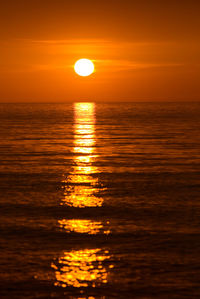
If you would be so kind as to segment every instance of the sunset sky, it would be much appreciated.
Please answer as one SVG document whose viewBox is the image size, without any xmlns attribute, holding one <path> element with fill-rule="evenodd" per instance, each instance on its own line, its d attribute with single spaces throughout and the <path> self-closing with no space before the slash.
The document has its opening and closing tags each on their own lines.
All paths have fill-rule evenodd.
<svg viewBox="0 0 200 299">
<path fill-rule="evenodd" d="M 9 0 L 0 2 L 0 102 L 57 102 L 80 101 L 155 101 L 200 100 L 200 2 L 196 0 L 185 1 L 133 0 L 116 0 L 86 1 L 76 0 L 71 1 L 63 0 L 28 0 Z M 80 58 L 90 58 L 95 65 L 96 72 L 88 77 L 81 77 L 74 73 L 73 65 Z"/>
</svg>

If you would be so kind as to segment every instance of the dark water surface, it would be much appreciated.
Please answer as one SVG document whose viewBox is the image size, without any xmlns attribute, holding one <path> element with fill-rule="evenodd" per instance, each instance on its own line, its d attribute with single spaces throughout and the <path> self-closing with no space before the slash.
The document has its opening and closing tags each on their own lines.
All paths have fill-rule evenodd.
<svg viewBox="0 0 200 299">
<path fill-rule="evenodd" d="M 0 104 L 0 125 L 0 179 L 1 237 L 0 274 L 1 298 L 86 298 L 90 299 L 123 298 L 200 298 L 200 103 L 133 103 L 110 104 L 77 103 L 73 104 Z"/>
</svg>

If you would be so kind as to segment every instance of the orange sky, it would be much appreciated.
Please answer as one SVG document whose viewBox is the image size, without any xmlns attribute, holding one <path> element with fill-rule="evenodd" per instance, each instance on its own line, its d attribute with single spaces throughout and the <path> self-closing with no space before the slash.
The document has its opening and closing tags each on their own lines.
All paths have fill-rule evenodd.
<svg viewBox="0 0 200 299">
<path fill-rule="evenodd" d="M 135 1 L 119 0 L 85 1 L 50 0 L 36 1 L 15 0 L 0 3 L 0 102 L 52 102 L 83 101 L 117 101 L 188 100 L 200 100 L 200 17 L 200 4 L 197 0 L 183 1 L 167 1 L 145 0 Z M 88 58 L 94 61 L 96 71 L 92 76 L 85 78 L 77 76 L 74 72 L 73 65 L 78 58 Z"/>
</svg>

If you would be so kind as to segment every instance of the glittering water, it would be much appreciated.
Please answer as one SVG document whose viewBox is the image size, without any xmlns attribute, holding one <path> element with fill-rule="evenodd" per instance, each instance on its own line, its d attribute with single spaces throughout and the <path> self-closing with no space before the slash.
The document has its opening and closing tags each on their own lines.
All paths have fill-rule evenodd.
<svg viewBox="0 0 200 299">
<path fill-rule="evenodd" d="M 1 125 L 0 130 L 0 164 L 1 249 L 1 272 L 0 276 L 1 298 L 91 298 L 199 298 L 200 294 L 200 206 L 199 202 L 200 188 L 200 103 L 108 103 L 104 104 L 86 103 L 64 104 L 0 104 Z"/>
</svg>

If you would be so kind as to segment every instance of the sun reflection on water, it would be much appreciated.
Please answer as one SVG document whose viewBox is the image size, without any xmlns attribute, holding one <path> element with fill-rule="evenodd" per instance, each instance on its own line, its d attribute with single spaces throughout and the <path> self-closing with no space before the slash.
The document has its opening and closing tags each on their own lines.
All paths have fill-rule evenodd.
<svg viewBox="0 0 200 299">
<path fill-rule="evenodd" d="M 62 204 L 65 205 L 82 208 L 87 207 L 99 207 L 103 205 L 103 200 L 100 196 L 99 191 L 100 185 L 97 178 L 94 176 L 100 171 L 97 167 L 93 165 L 98 156 L 96 152 L 95 118 L 95 103 L 74 103 L 74 131 L 73 164 L 72 170 L 70 174 L 67 179 L 63 181 L 64 185 L 64 196 Z"/>
<path fill-rule="evenodd" d="M 105 234 L 109 234 L 110 232 L 110 230 L 109 229 L 105 229 L 105 225 L 100 221 L 97 221 L 85 219 L 61 219 L 63 220 L 59 220 L 58 222 L 61 228 L 62 228 L 67 232 L 85 233 L 93 235 L 101 232 Z M 107 221 L 106 226 L 110 223 L 108 222 Z"/>
<path fill-rule="evenodd" d="M 81 208 L 101 207 L 103 203 L 100 193 L 102 187 L 95 174 L 99 173 L 99 169 L 94 165 L 95 161 L 98 157 L 96 150 L 95 121 L 95 104 L 91 103 L 76 103 L 74 106 L 74 131 L 73 164 L 72 171 L 63 182 L 64 184 L 64 198 L 61 204 L 80 209 Z M 56 280 L 55 285 L 63 287 L 72 286 L 76 288 L 85 287 L 95 287 L 101 284 L 106 284 L 108 280 L 109 269 L 114 268 L 110 261 L 110 257 L 109 251 L 96 248 L 94 249 L 87 249 L 67 251 L 60 257 L 51 264 L 55 271 Z M 110 230 L 108 229 L 109 221 L 104 224 L 100 221 L 84 219 L 63 219 L 58 221 L 59 227 L 67 233 L 75 233 L 92 235 L 103 234 L 109 234 Z"/>
<path fill-rule="evenodd" d="M 63 256 L 59 259 L 57 263 L 52 263 L 52 266 L 55 270 L 56 277 L 57 281 L 55 285 L 64 287 L 68 286 L 79 287 L 89 287 L 87 286 L 95 287 L 101 284 L 106 284 L 108 276 L 108 269 L 113 267 L 110 263 L 110 265 L 102 263 L 109 260 L 110 256 L 108 251 L 103 251 L 103 252 L 99 249 L 85 249 L 83 250 L 74 250 L 69 252 L 65 252 Z"/>
</svg>

